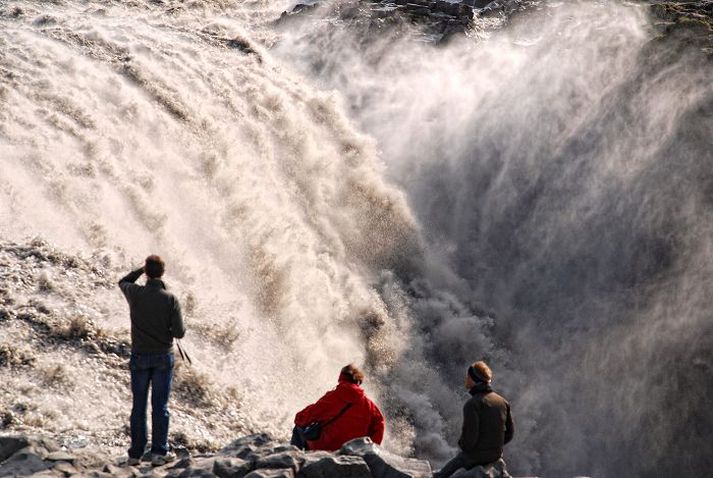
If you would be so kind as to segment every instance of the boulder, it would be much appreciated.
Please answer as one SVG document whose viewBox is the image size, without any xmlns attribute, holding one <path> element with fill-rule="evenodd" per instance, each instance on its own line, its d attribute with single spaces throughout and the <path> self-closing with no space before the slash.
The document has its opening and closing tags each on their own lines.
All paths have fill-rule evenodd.
<svg viewBox="0 0 713 478">
<path fill-rule="evenodd" d="M 43 471 L 47 470 L 53 466 L 55 462 L 46 462 L 36 453 L 31 451 L 31 447 L 27 447 L 22 450 L 17 452 L 0 464 L 0 477 L 19 476 L 28 476 Z"/>
<path fill-rule="evenodd" d="M 213 478 L 216 476 L 213 472 L 213 468 L 209 464 L 203 463 L 196 463 L 184 469 L 174 468 L 166 475 L 166 478 Z"/>
<path fill-rule="evenodd" d="M 58 461 L 52 468 L 52 470 L 60 473 L 67 477 L 80 473 L 71 463 L 64 461 Z"/>
<path fill-rule="evenodd" d="M 313 459 L 307 458 L 297 478 L 330 478 L 334 477 L 347 478 L 371 478 L 372 476 L 369 468 L 364 459 L 358 456 L 335 456 L 330 454 L 326 456 L 316 457 Z"/>
<path fill-rule="evenodd" d="M 498 461 L 484 466 L 477 466 L 469 470 L 462 469 L 453 474 L 451 478 L 511 478 L 506 469 L 506 465 L 504 459 L 499 459 Z"/>
<path fill-rule="evenodd" d="M 270 442 L 270 438 L 263 433 L 258 435 L 252 435 L 238 439 L 232 442 L 227 446 L 220 450 L 220 455 L 238 458 L 249 461 L 256 461 L 272 452 L 265 446 Z"/>
<path fill-rule="evenodd" d="M 0 462 L 4 461 L 15 453 L 22 449 L 26 447 L 30 444 L 27 437 L 15 436 L 5 436 L 0 438 Z"/>
<path fill-rule="evenodd" d="M 57 452 L 52 452 L 47 455 L 44 459 L 51 461 L 64 461 L 72 463 L 76 460 L 76 456 L 73 455 L 64 451 L 55 451 Z"/>
<path fill-rule="evenodd" d="M 297 473 L 301 467 L 304 461 L 303 453 L 296 449 L 292 450 L 288 449 L 288 450 L 268 455 L 258 459 L 255 463 L 254 469 L 290 469 L 295 473 Z"/>
<path fill-rule="evenodd" d="M 271 440 L 267 434 L 254 434 L 239 438 L 235 440 L 225 447 L 224 446 L 223 451 L 229 450 L 233 448 L 238 448 L 247 445 L 251 445 L 257 447 L 263 446 L 269 444 Z"/>
<path fill-rule="evenodd" d="M 250 472 L 253 467 L 251 462 L 241 459 L 230 458 L 232 459 L 218 459 L 214 462 L 213 469 L 213 473 L 220 478 L 242 478 Z"/>
<path fill-rule="evenodd" d="M 430 8 L 427 6 L 420 5 L 413 3 L 407 3 L 405 7 L 407 11 L 413 15 L 426 16 L 430 15 Z"/>
<path fill-rule="evenodd" d="M 373 478 L 431 478 L 432 472 L 430 465 L 427 461 L 414 459 L 404 458 L 386 451 L 374 443 L 367 437 L 362 437 L 351 441 L 345 444 L 339 451 L 339 455 L 346 455 L 362 457 L 369 467 Z"/>
<path fill-rule="evenodd" d="M 260 470 L 255 470 L 246 475 L 245 474 L 245 478 L 295 478 L 295 474 L 293 470 L 289 469 L 258 469 Z"/>
<path fill-rule="evenodd" d="M 483 8 L 489 4 L 494 0 L 464 0 L 462 3 L 466 4 L 474 8 Z"/>
<path fill-rule="evenodd" d="M 43 437 L 33 436 L 11 436 L 0 436 L 0 462 L 2 462 L 21 450 L 26 448 L 29 451 L 36 454 L 44 459 L 49 454 L 55 452 L 59 452 L 61 449 L 57 443 L 52 440 Z"/>
</svg>

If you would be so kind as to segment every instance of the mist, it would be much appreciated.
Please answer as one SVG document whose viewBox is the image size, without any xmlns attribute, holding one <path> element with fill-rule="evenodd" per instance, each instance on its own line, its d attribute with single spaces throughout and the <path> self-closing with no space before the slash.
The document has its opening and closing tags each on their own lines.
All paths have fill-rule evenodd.
<svg viewBox="0 0 713 478">
<path fill-rule="evenodd" d="M 710 64 L 697 52 L 658 39 L 644 5 L 615 2 L 547 3 L 503 21 L 480 20 L 470 38 L 455 39 L 444 45 L 423 44 L 418 27 L 408 25 L 374 34 L 370 26 L 354 22 L 338 29 L 327 22 L 296 22 L 285 28 L 276 52 L 321 88 L 333 89 L 344 95 L 351 117 L 375 138 L 388 167 L 386 174 L 405 190 L 427 242 L 425 279 L 431 288 L 449 289 L 466 318 L 442 320 L 443 314 L 413 306 L 413 317 L 430 341 L 424 353 L 436 366 L 448 387 L 458 390 L 464 364 L 484 356 L 492 361 L 496 387 L 513 402 L 518 431 L 505 456 L 516 472 L 560 476 L 656 476 L 705 473 L 713 463 L 700 446 L 711 438 L 711 315 L 711 141 L 713 101 Z M 429 439 L 433 424 L 417 425 L 416 449 L 435 457 L 442 455 Z M 448 422 L 444 434 L 454 444 L 458 423 Z M 324 7 L 325 20 L 339 15 Z"/>
<path fill-rule="evenodd" d="M 323 4 L 310 16 L 275 22 L 291 2 L 56 2 L 45 6 L 19 0 L 0 5 L 0 260 L 4 283 L 1 346 L 16 346 L 37 365 L 25 375 L 0 370 L 7 386 L 0 404 L 8 409 L 20 402 L 39 417 L 32 426 L 42 433 L 90 437 L 108 446 L 122 446 L 129 398 L 123 361 L 117 355 L 104 361 L 44 339 L 32 323 L 6 321 L 31 311 L 61 331 L 79 316 L 114 341 L 128 335 L 127 307 L 114 282 L 151 252 L 167 261 L 167 283 L 185 305 L 189 333 L 184 342 L 196 361 L 192 382 L 207 393 L 195 404 L 177 392 L 175 430 L 220 444 L 240 433 L 259 431 L 286 439 L 295 412 L 335 385 L 339 368 L 351 361 L 366 367 L 366 391 L 387 414 L 386 449 L 442 463 L 453 455 L 461 424 L 464 371 L 473 360 L 486 359 L 495 371 L 494 386 L 512 403 L 518 431 L 505 456 L 512 474 L 615 476 L 702 475 L 713 465 L 704 447 L 712 436 L 711 232 L 713 96 L 710 65 L 695 51 L 659 39 L 643 5 L 612 2 L 545 3 L 515 14 L 478 19 L 469 34 L 435 46 L 416 25 L 376 29 L 370 23 L 339 19 L 341 2 Z M 70 384 L 46 386 L 47 377 L 59 361 Z"/>
</svg>

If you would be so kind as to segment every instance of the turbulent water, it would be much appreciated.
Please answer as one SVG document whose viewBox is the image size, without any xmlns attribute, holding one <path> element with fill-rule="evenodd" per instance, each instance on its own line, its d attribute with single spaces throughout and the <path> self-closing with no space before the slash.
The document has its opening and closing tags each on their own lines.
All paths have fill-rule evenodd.
<svg viewBox="0 0 713 478">
<path fill-rule="evenodd" d="M 387 448 L 442 462 L 453 453 L 460 426 L 463 370 L 471 360 L 487 358 L 495 370 L 495 386 L 512 401 L 518 433 L 505 453 L 515 474 L 649 476 L 704 474 L 713 464 L 705 445 L 713 436 L 711 282 L 713 274 L 712 70 L 699 54 L 658 43 L 643 6 L 612 3 L 545 4 L 508 20 L 479 21 L 473 34 L 436 47 L 403 30 L 376 32 L 360 23 L 347 24 L 328 6 L 303 19 L 273 24 L 289 2 L 4 2 L 0 2 L 0 240 L 23 243 L 37 236 L 75 258 L 84 274 L 31 262 L 50 246 L 36 240 L 25 251 L 5 244 L 0 255 L 14 308 L 42 304 L 54 318 L 85 316 L 108 336 L 126 337 L 128 310 L 113 281 L 152 252 L 168 260 L 167 283 L 184 301 L 196 374 L 212 385 L 213 409 L 177 404 L 174 426 L 188 435 L 221 442 L 237 430 L 260 429 L 286 436 L 294 412 L 334 385 L 338 368 L 351 361 L 365 365 L 369 377 L 366 388 L 388 415 Z M 53 344 L 36 367 L 44 372 L 4 373 L 3 407 L 29 406 L 44 418 L 34 426 L 55 433 L 121 437 L 129 402 L 121 360 L 97 364 L 82 350 L 67 351 Z M 41 387 L 55 363 L 64 363 L 75 391 Z M 32 349 L 31 326 L 4 324 L 0 344 L 27 342 Z"/>
</svg>

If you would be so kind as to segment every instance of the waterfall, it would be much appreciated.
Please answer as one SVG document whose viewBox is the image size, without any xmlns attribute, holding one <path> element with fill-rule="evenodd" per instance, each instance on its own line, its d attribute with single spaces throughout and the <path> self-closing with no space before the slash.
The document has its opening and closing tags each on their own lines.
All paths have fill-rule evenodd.
<svg viewBox="0 0 713 478">
<path fill-rule="evenodd" d="M 178 400 L 171 427 L 213 442 L 228 441 L 237 430 L 264 431 L 286 438 L 294 413 L 335 385 L 339 368 L 352 361 L 367 368 L 366 389 L 387 415 L 386 448 L 441 463 L 453 455 L 460 430 L 464 372 L 470 362 L 485 358 L 495 370 L 494 387 L 512 402 L 517 431 L 505 455 L 513 472 L 554 476 L 652 476 L 705 473 L 713 463 L 703 450 L 713 431 L 711 411 L 713 234 L 712 67 L 699 53 L 659 39 L 643 5 L 617 2 L 546 2 L 507 18 L 476 18 L 472 32 L 441 45 L 425 42 L 417 25 L 378 29 L 372 23 L 339 19 L 339 2 L 330 2 L 291 21 L 275 22 L 295 2 L 165 1 L 39 3 L 23 0 L 0 3 L 0 263 L 7 311 L 45 310 L 49 322 L 86 317 L 108 337 L 127 337 L 128 309 L 114 281 L 153 252 L 167 261 L 166 282 L 184 304 L 188 331 L 185 343 L 196 361 L 193 379 L 210 384 L 210 406 L 193 408 Z M 11 328 L 0 313 L 0 346 L 22 342 L 37 359 L 34 372 L 22 376 L 0 371 L 9 384 L 0 406 L 22 403 L 43 418 L 33 426 L 48 433 L 91 435 L 119 447 L 130 404 L 122 360 L 104 361 L 37 339 L 42 333 L 29 326 Z M 62 363 L 73 387 L 41 387 L 54 363 Z M 35 259 L 53 248 L 70 258 L 52 264 Z"/>
</svg>

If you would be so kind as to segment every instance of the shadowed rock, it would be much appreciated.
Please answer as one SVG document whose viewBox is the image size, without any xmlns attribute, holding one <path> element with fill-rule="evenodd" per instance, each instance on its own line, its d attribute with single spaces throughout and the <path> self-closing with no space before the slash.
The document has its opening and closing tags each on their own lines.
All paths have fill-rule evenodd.
<svg viewBox="0 0 713 478">
<path fill-rule="evenodd" d="M 374 478 L 404 478 L 408 477 L 417 478 L 427 478 L 433 475 L 428 461 L 414 459 L 404 458 L 388 452 L 372 442 L 369 438 L 365 437 L 353 440 L 347 443 L 339 450 L 339 454 L 362 457 L 369 467 L 371 473 Z"/>
</svg>

